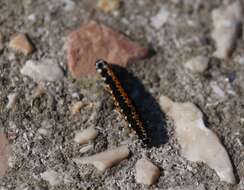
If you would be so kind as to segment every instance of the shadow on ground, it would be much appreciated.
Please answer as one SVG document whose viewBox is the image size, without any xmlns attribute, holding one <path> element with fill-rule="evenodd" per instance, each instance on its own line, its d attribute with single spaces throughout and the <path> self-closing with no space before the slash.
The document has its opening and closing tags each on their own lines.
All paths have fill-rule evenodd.
<svg viewBox="0 0 244 190">
<path fill-rule="evenodd" d="M 132 100 L 138 112 L 139 113 L 144 124 L 150 141 L 148 145 L 148 147 L 157 147 L 164 144 L 168 141 L 168 137 L 166 127 L 165 116 L 156 100 L 144 87 L 140 80 L 131 73 L 126 70 L 126 69 L 116 65 L 112 65 L 112 69 L 116 74 L 122 85 Z"/>
</svg>

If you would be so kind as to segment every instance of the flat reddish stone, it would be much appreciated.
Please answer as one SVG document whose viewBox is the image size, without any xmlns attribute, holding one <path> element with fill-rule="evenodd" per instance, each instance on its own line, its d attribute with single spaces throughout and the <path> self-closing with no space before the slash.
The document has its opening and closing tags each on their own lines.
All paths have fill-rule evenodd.
<svg viewBox="0 0 244 190">
<path fill-rule="evenodd" d="M 6 137 L 3 133 L 0 132 L 0 178 L 3 177 L 8 167 L 8 163 L 9 151 L 8 141 Z"/>
<path fill-rule="evenodd" d="M 142 59 L 148 55 L 148 49 L 143 47 L 136 43 L 131 41 L 123 35 L 116 32 L 104 25 L 100 25 L 94 21 L 90 21 L 90 22 L 82 26 L 77 30 L 73 32 L 69 35 L 68 46 L 68 65 L 69 69 L 74 77 L 78 78 L 83 75 L 95 74 L 95 61 L 100 58 L 106 60 L 107 62 L 119 65 L 123 67 L 126 67 L 128 63 L 134 60 L 138 59 Z"/>
</svg>

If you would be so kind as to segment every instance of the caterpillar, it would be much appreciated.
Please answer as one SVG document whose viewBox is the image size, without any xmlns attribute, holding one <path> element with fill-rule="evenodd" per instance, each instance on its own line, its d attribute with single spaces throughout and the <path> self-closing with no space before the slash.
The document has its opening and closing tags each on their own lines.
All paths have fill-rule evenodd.
<svg viewBox="0 0 244 190">
<path fill-rule="evenodd" d="M 96 69 L 99 74 L 100 74 L 106 85 L 107 90 L 109 91 L 113 98 L 115 106 L 119 108 L 119 112 L 123 115 L 125 120 L 127 120 L 128 124 L 128 126 L 134 130 L 143 143 L 148 144 L 149 142 L 148 136 L 138 111 L 137 110 L 132 100 L 129 96 L 127 92 L 126 92 L 118 78 L 112 68 L 112 66 L 105 61 L 101 59 L 100 59 L 96 61 Z"/>
</svg>

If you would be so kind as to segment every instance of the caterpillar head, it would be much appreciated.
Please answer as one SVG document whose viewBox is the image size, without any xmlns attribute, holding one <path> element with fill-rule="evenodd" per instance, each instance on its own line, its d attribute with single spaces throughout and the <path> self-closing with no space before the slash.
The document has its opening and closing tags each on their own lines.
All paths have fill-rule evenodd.
<svg viewBox="0 0 244 190">
<path fill-rule="evenodd" d="M 101 59 L 98 59 L 95 64 L 96 65 L 96 69 L 98 73 L 101 73 L 108 68 L 108 63 L 105 61 Z"/>
</svg>

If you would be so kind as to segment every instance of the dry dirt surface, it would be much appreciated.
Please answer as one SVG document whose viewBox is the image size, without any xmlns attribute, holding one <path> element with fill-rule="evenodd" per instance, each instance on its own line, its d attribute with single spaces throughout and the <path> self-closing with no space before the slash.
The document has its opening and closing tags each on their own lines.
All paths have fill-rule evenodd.
<svg viewBox="0 0 244 190">
<path fill-rule="evenodd" d="M 232 56 L 228 59 L 222 60 L 212 57 L 215 46 L 210 34 L 213 29 L 211 14 L 212 10 L 231 1 L 225 0 L 149 0 L 125 0 L 115 12 L 106 13 L 96 8 L 96 0 L 0 0 L 0 32 L 3 37 L 3 43 L 0 48 L 0 128 L 7 136 L 11 150 L 8 170 L 0 180 L 0 190 L 7 190 L 82 189 L 107 189 L 111 190 L 156 189 L 160 190 L 191 189 L 222 190 L 240 190 L 244 188 L 244 127 L 244 37 L 239 38 Z M 136 61 L 121 72 L 125 72 L 127 77 L 124 84 L 142 114 L 143 119 L 146 123 L 151 134 L 154 147 L 148 149 L 143 147 L 134 134 L 128 130 L 126 121 L 115 109 L 110 95 L 104 90 L 101 80 L 95 75 L 78 79 L 73 78 L 67 67 L 67 57 L 66 44 L 68 35 L 82 25 L 90 20 L 94 20 L 124 34 L 129 38 L 145 47 L 152 49 L 151 56 L 141 61 Z M 225 147 L 231 159 L 237 180 L 237 184 L 232 185 L 221 181 L 214 171 L 202 163 L 189 162 L 180 155 L 180 147 L 174 134 L 174 125 L 171 119 L 166 117 L 159 106 L 158 100 L 161 95 L 166 95 L 176 101 L 190 101 L 197 105 L 206 116 L 207 126 L 216 133 Z M 131 153 L 129 157 L 113 167 L 102 173 L 91 165 L 78 165 L 73 162 L 73 158 L 92 155 L 123 144 L 128 144 Z M 29 77 L 22 75 L 20 70 L 28 60 L 41 61 L 45 59 L 50 59 L 59 64 L 65 74 L 63 79 L 52 82 L 42 82 L 38 84 Z M 154 185 L 150 186 L 137 184 L 135 180 L 135 164 L 141 157 L 148 157 L 160 170 L 160 177 Z M 10 40 L 17 33 L 25 33 L 35 48 L 34 52 L 28 55 L 17 53 L 8 47 Z M 192 58 L 199 55 L 211 57 L 208 69 L 202 73 L 193 73 L 185 68 L 183 64 Z M 75 132 L 91 126 L 95 127 L 99 133 L 96 139 L 92 141 L 87 145 L 79 145 L 74 140 Z M 155 17 L 162 8 L 167 12 L 166 20 L 162 26 L 158 26 Z M 52 184 L 40 175 L 47 171 L 55 171 L 56 177 Z M 10 93 L 17 93 L 16 101 L 11 109 L 7 109 L 8 97 Z M 79 113 L 71 114 L 71 106 L 79 101 L 83 102 Z"/>
</svg>

